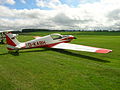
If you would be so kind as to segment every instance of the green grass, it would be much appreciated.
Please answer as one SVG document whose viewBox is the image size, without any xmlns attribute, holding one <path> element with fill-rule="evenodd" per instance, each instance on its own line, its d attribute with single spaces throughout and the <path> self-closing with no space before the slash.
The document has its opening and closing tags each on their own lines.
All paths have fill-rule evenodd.
<svg viewBox="0 0 120 90">
<path fill-rule="evenodd" d="M 11 54 L 8 53 L 5 45 L 0 45 L 0 90 L 119 90 L 120 88 L 120 32 L 68 32 L 60 32 L 58 33 L 65 34 L 71 34 L 78 38 L 70 43 L 72 43 L 86 45 L 97 47 L 112 49 L 113 51 L 112 53 L 104 54 L 93 53 L 76 51 L 68 50 L 46 49 L 42 48 L 23 50 L 19 51 L 19 55 Z M 29 33 L 25 35 L 21 35 L 17 38 L 21 41 L 24 41 L 33 39 L 32 36 L 36 35 L 43 36 L 51 33 L 53 32 L 35 32 L 33 33 Z"/>
</svg>

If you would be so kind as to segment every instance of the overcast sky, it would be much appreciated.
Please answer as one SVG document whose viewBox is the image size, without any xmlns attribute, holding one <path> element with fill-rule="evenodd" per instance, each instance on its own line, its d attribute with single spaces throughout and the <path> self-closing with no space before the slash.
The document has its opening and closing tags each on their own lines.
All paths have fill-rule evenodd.
<svg viewBox="0 0 120 90">
<path fill-rule="evenodd" d="M 0 30 L 11 29 L 33 28 L 55 29 L 117 29 L 115 30 L 120 29 L 120 0 L 0 0 Z"/>
</svg>

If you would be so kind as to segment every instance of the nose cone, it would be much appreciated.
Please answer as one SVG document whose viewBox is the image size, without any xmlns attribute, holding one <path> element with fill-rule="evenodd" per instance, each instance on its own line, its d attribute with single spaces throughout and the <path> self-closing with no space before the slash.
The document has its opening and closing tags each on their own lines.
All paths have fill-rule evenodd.
<svg viewBox="0 0 120 90">
<path fill-rule="evenodd" d="M 72 36 L 70 36 L 69 39 L 76 39 L 76 37 Z"/>
</svg>

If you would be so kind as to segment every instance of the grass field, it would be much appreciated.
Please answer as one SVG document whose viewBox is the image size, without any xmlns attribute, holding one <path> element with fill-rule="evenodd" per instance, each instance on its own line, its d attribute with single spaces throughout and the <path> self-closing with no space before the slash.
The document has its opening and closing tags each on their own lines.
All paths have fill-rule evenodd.
<svg viewBox="0 0 120 90">
<path fill-rule="evenodd" d="M 46 49 L 42 48 L 23 50 L 19 51 L 19 55 L 11 54 L 9 54 L 7 50 L 5 45 L 0 45 L 0 90 L 120 90 L 120 32 L 60 32 L 58 33 L 65 34 L 71 34 L 78 38 L 70 43 L 80 44 L 97 47 L 112 49 L 114 51 L 111 53 L 105 54 L 93 53 L 76 51 L 68 50 Z M 24 41 L 33 39 L 32 36 L 43 36 L 51 33 L 53 32 L 33 32 L 35 33 L 30 33 L 23 35 L 19 35 L 18 39 L 21 41 Z"/>
</svg>

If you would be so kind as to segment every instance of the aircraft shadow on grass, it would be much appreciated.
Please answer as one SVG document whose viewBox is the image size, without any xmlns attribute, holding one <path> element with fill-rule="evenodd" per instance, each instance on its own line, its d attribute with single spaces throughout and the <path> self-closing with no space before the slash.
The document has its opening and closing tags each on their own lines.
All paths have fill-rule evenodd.
<svg viewBox="0 0 120 90">
<path fill-rule="evenodd" d="M 101 59 L 90 56 L 79 54 L 68 51 L 60 49 L 56 49 L 46 48 L 42 50 L 35 50 L 27 51 L 23 51 L 15 53 L 16 52 L 11 52 L 0 54 L 1 55 L 5 55 L 10 54 L 14 56 L 19 56 L 20 53 L 24 53 L 37 52 L 51 51 L 53 51 L 58 52 L 64 54 L 77 57 L 82 58 L 83 58 L 95 61 L 107 63 L 109 63 L 111 62 L 103 59 Z"/>
<path fill-rule="evenodd" d="M 96 61 L 107 63 L 111 62 L 106 60 L 105 60 L 93 57 L 85 55 L 79 54 L 74 53 L 69 51 L 58 49 L 51 49 L 54 51 L 68 55 L 75 56 L 76 57 L 83 58 L 91 60 Z"/>
<path fill-rule="evenodd" d="M 6 52 L 8 53 L 4 53 L 0 54 L 1 55 L 9 55 L 10 54 L 14 56 L 19 56 L 19 53 L 11 52 Z"/>
<path fill-rule="evenodd" d="M 1 55 L 6 55 L 10 54 L 14 56 L 19 56 L 20 53 L 25 53 L 38 52 L 42 52 L 50 50 L 51 49 L 44 49 L 42 50 L 33 50 L 29 51 L 31 50 L 27 51 L 23 51 L 25 50 L 18 52 L 9 52 L 0 54 Z"/>
</svg>

